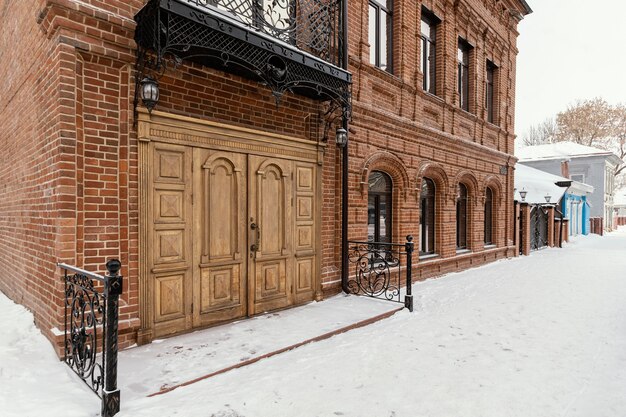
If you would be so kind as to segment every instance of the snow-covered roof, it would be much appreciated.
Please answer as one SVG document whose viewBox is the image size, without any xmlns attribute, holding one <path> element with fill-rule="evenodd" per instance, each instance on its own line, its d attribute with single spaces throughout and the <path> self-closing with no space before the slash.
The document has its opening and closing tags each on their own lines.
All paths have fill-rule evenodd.
<svg viewBox="0 0 626 417">
<path fill-rule="evenodd" d="M 568 189 L 568 193 L 573 194 L 581 194 L 586 193 L 590 194 L 594 192 L 594 187 L 588 184 L 576 181 L 572 181 L 572 183 Z"/>
<path fill-rule="evenodd" d="M 601 156 L 612 157 L 619 159 L 613 152 L 579 144 L 572 142 L 558 142 L 554 143 L 523 147 L 516 150 L 516 155 L 520 161 L 534 161 L 539 160 L 562 159 L 577 158 L 593 156 Z"/>
<path fill-rule="evenodd" d="M 552 174 L 518 163 L 515 167 L 515 200 L 522 202 L 519 192 L 523 190 L 527 192 L 524 201 L 531 204 L 546 204 L 545 196 L 548 195 L 551 197 L 550 202 L 555 203 L 559 201 L 565 192 L 567 187 L 561 187 L 555 184 L 559 182 L 571 183 L 570 179 Z"/>
</svg>

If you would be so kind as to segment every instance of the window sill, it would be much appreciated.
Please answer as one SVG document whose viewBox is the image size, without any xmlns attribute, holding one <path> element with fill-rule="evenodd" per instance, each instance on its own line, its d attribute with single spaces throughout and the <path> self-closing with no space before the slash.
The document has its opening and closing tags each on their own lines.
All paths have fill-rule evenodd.
<svg viewBox="0 0 626 417">
<path fill-rule="evenodd" d="M 427 254 L 421 255 L 419 257 L 419 261 L 423 261 L 421 262 L 437 259 L 435 258 L 439 258 L 439 254 L 435 253 L 431 254 Z"/>
<path fill-rule="evenodd" d="M 441 105 L 445 104 L 445 103 L 444 99 L 436 94 L 427 91 L 422 89 L 418 90 L 423 94 L 424 98 L 437 104 Z"/>
<path fill-rule="evenodd" d="M 485 250 L 492 249 L 496 248 L 496 244 L 485 244 L 484 247 Z"/>
<path fill-rule="evenodd" d="M 404 84 L 401 78 L 392 71 L 387 70 L 377 66 L 368 61 L 360 61 L 366 64 L 371 73 L 376 74 L 381 76 L 381 78 L 386 78 L 390 81 L 399 86 Z"/>
<path fill-rule="evenodd" d="M 471 253 L 471 250 L 469 249 L 457 249 L 456 251 L 456 255 L 461 255 L 469 253 Z"/>
<path fill-rule="evenodd" d="M 479 118 L 478 117 L 476 114 L 472 113 L 469 111 L 464 109 L 457 105 L 456 109 L 461 112 L 462 115 L 469 118 L 473 121 L 478 121 Z"/>
<path fill-rule="evenodd" d="M 494 122 L 490 122 L 487 120 L 485 120 L 485 124 L 486 124 L 488 128 L 492 128 L 499 131 L 502 131 L 502 127 Z"/>
</svg>

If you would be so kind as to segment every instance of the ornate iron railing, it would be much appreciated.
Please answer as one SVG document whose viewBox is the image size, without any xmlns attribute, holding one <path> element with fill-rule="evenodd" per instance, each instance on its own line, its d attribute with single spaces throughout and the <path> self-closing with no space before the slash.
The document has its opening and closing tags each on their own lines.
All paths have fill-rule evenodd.
<svg viewBox="0 0 626 417">
<path fill-rule="evenodd" d="M 413 237 L 409 235 L 405 244 L 375 242 L 348 241 L 349 276 L 347 286 L 350 293 L 363 295 L 395 302 L 402 303 L 411 311 L 413 311 L 413 297 L 411 292 L 412 278 L 412 256 L 414 249 Z M 402 301 L 401 289 L 403 282 L 403 273 L 405 281 L 406 293 Z"/>
<path fill-rule="evenodd" d="M 351 107 L 351 74 L 341 67 L 345 65 L 342 0 L 151 0 L 134 16 L 137 23 L 135 34 L 138 50 L 136 70 L 138 79 L 148 76 L 157 79 L 168 67 L 175 68 L 185 59 L 255 80 L 270 88 L 278 103 L 285 92 L 300 94 L 320 101 L 332 101 L 348 118 Z"/>
<path fill-rule="evenodd" d="M 341 0 L 183 0 L 195 6 L 208 13 L 222 12 L 227 16 L 247 26 L 255 29 L 283 42 L 294 45 L 299 49 L 310 53 L 326 61 L 340 66 L 338 51 L 340 47 L 341 23 Z"/>
<path fill-rule="evenodd" d="M 102 399 L 101 416 L 108 417 L 115 415 L 120 410 L 120 392 L 117 388 L 118 319 L 119 297 L 122 293 L 123 279 L 118 273 L 121 267 L 119 260 L 109 260 L 106 265 L 108 275 L 103 276 L 63 263 L 57 265 L 64 270 L 65 294 L 65 346 L 64 359 L 66 363 L 96 395 Z"/>
</svg>

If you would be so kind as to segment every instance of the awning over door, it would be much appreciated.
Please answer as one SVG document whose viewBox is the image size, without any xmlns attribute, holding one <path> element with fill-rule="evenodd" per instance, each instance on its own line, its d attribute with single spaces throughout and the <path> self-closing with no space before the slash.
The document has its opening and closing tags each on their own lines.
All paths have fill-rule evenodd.
<svg viewBox="0 0 626 417">
<path fill-rule="evenodd" d="M 177 65 L 184 59 L 254 79 L 268 86 L 278 100 L 284 92 L 288 91 L 322 101 L 332 100 L 345 109 L 349 109 L 352 77 L 348 71 L 341 68 L 343 64 L 342 0 L 151 0 L 134 16 L 137 23 L 135 39 L 139 47 L 139 65 L 150 65 L 161 68 L 168 64 Z"/>
</svg>

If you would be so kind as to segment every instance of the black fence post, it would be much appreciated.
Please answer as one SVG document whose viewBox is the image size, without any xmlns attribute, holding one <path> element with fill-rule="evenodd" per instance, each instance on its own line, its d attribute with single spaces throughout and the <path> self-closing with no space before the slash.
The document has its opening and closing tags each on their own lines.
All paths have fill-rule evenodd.
<svg viewBox="0 0 626 417">
<path fill-rule="evenodd" d="M 112 417 L 120 410 L 120 392 L 117 386 L 117 365 L 118 343 L 119 296 L 122 294 L 123 284 L 123 277 L 117 274 L 121 267 L 120 261 L 116 259 L 111 259 L 106 264 L 108 273 L 105 277 L 104 287 L 106 300 L 106 325 L 104 331 L 104 351 L 105 373 L 105 382 L 102 399 L 102 417 Z"/>
<path fill-rule="evenodd" d="M 405 307 L 409 309 L 410 312 L 413 312 L 413 306 L 412 283 L 412 256 L 414 249 L 413 237 L 409 234 L 406 238 L 405 249 L 407 256 L 406 281 L 406 286 Z"/>
</svg>

